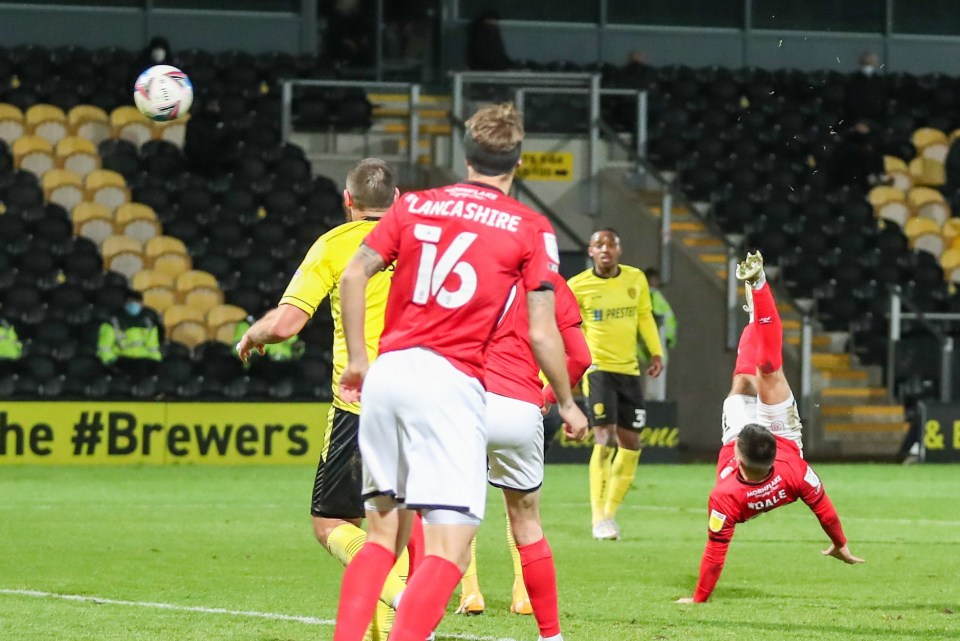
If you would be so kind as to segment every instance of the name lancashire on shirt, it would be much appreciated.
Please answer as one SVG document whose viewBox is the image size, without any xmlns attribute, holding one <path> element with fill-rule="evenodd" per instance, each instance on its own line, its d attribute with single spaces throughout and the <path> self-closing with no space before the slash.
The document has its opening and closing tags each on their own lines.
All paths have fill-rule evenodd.
<svg viewBox="0 0 960 641">
<path fill-rule="evenodd" d="M 459 200 L 434 200 L 426 199 L 422 200 L 415 194 L 406 195 L 407 208 L 410 213 L 431 216 L 456 217 L 486 225 L 493 228 L 516 232 L 522 219 L 519 215 L 512 214 L 473 202 L 466 202 Z"/>
</svg>

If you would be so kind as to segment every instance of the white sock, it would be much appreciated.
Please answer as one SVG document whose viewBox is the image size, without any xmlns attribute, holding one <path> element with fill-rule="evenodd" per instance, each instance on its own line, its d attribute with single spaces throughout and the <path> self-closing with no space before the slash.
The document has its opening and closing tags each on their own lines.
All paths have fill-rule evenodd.
<svg viewBox="0 0 960 641">
<path fill-rule="evenodd" d="M 562 634 L 558 634 L 547 638 L 541 637 L 543 636 L 538 637 L 539 641 L 563 641 L 563 639 Z"/>
</svg>

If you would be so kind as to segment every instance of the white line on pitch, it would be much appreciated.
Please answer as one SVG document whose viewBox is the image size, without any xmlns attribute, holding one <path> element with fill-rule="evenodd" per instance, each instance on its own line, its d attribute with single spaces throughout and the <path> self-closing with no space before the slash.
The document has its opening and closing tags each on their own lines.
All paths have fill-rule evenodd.
<svg viewBox="0 0 960 641">
<path fill-rule="evenodd" d="M 0 595 L 23 596 L 102 604 L 141 607 L 174 611 L 217 614 L 301 623 L 310 625 L 329 626 L 336 625 L 334 620 L 305 616 L 255 611 L 236 610 L 198 606 L 190 606 L 165 603 L 122 600 L 85 595 L 74 595 L 22 589 L 0 589 Z M 465 641 L 519 641 L 508 637 L 495 637 L 454 633 L 438 633 L 438 639 L 459 639 Z"/>
</svg>

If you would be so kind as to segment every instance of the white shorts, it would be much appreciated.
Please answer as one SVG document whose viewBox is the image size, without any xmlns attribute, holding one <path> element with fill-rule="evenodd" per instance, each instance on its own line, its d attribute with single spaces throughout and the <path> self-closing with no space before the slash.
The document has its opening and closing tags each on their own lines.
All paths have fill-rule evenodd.
<svg viewBox="0 0 960 641">
<path fill-rule="evenodd" d="M 792 393 L 788 399 L 774 405 L 768 405 L 758 401 L 756 408 L 758 423 L 766 428 L 775 435 L 794 441 L 802 451 L 802 426 L 797 405 Z"/>
<path fill-rule="evenodd" d="M 758 422 L 757 413 L 757 397 L 753 395 L 736 394 L 729 396 L 724 400 L 722 418 L 722 444 L 725 445 L 736 439 L 745 425 Z"/>
<path fill-rule="evenodd" d="M 381 495 L 393 496 L 400 505 L 411 509 L 449 509 L 483 519 L 486 494 L 486 477 L 485 391 L 478 381 L 455 368 L 448 360 L 432 351 L 420 347 L 381 354 L 371 366 L 364 381 L 361 403 L 359 442 L 363 464 L 363 499 Z M 369 502 L 368 509 L 378 509 Z"/>
<path fill-rule="evenodd" d="M 543 482 L 544 470 L 544 432 L 542 415 L 539 407 L 531 403 L 487 392 L 486 418 L 488 469 L 488 482 L 496 487 L 524 492 L 538 489 Z"/>
</svg>

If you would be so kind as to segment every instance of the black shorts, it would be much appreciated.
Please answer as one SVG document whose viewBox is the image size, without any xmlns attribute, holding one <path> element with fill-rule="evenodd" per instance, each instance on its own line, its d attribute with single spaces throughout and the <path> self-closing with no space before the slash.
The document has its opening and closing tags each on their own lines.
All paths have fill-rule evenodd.
<svg viewBox="0 0 960 641">
<path fill-rule="evenodd" d="M 588 399 L 592 426 L 616 424 L 619 428 L 639 430 L 645 426 L 645 408 L 640 375 L 627 374 L 597 371 L 587 373 Z"/>
<path fill-rule="evenodd" d="M 316 517 L 347 519 L 356 519 L 363 518 L 365 513 L 361 496 L 362 480 L 362 465 L 358 441 L 359 415 L 335 407 L 330 427 L 329 442 L 326 452 L 322 453 L 318 466 L 312 497 L 311 514 Z"/>
</svg>

